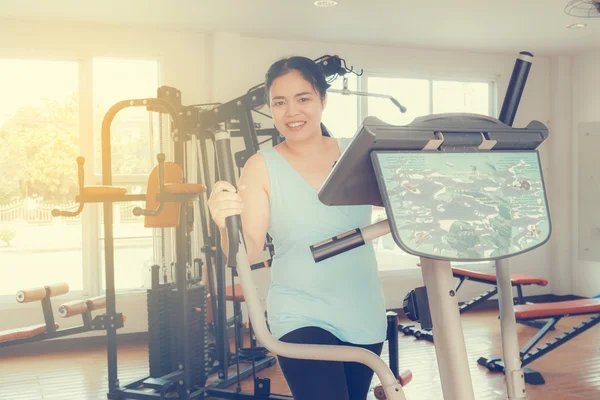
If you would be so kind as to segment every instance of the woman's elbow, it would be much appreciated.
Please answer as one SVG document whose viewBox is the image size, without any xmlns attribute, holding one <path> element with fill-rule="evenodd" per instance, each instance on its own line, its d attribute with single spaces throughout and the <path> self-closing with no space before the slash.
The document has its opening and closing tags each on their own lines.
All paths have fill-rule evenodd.
<svg viewBox="0 0 600 400">
<path fill-rule="evenodd" d="M 251 266 L 252 265 L 258 261 L 264 249 L 264 243 L 260 245 L 259 245 L 254 241 L 250 239 L 246 238 L 245 242 L 248 259 L 248 260 Z"/>
<path fill-rule="evenodd" d="M 249 264 L 252 265 L 256 263 L 259 259 L 261 254 L 262 254 L 262 249 L 260 250 L 257 248 L 251 248 L 253 249 L 248 249 L 248 256 Z"/>
</svg>

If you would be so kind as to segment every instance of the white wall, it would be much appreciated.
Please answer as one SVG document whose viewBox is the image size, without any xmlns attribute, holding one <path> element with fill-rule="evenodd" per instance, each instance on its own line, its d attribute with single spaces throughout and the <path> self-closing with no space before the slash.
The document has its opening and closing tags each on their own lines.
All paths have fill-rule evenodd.
<svg viewBox="0 0 600 400">
<path fill-rule="evenodd" d="M 572 169 L 572 200 L 573 207 L 572 244 L 572 277 L 574 294 L 589 297 L 600 294 L 600 262 L 593 262 L 580 260 L 578 254 L 578 218 L 584 217 L 579 215 L 578 204 L 579 200 L 578 191 L 578 180 L 579 174 L 585 171 L 578 171 L 577 160 L 578 136 L 578 124 L 585 122 L 600 122 L 600 96 L 599 92 L 600 86 L 600 51 L 590 53 L 578 56 L 573 58 L 573 91 L 572 112 L 573 116 L 572 125 L 573 160 Z M 596 198 L 596 211 L 600 207 Z M 592 172 L 597 173 L 600 167 Z M 596 149 L 599 154 L 600 149 Z"/>
<path fill-rule="evenodd" d="M 3 56 L 21 55 L 78 58 L 92 55 L 99 56 L 160 57 L 163 67 L 163 84 L 182 89 L 184 104 L 213 101 L 227 101 L 244 93 L 252 86 L 261 82 L 269 65 L 278 58 L 293 54 L 300 54 L 315 58 L 325 54 L 336 54 L 346 59 L 349 64 L 369 72 L 391 73 L 401 75 L 444 78 L 497 80 L 500 105 L 507 87 L 517 54 L 478 54 L 316 42 L 279 40 L 249 37 L 223 32 L 206 35 L 187 33 L 139 31 L 110 27 L 70 24 L 39 24 L 4 21 L 0 26 L 0 48 Z M 549 124 L 553 112 L 565 105 L 551 105 L 555 85 L 551 85 L 552 76 L 557 73 L 565 79 L 569 77 L 568 68 L 547 58 L 536 57 L 514 126 L 524 126 L 533 118 Z M 553 267 L 556 256 L 549 244 L 511 262 L 513 272 L 535 275 L 550 279 L 556 274 L 557 269 Z M 403 298 L 408 291 L 422 284 L 419 269 L 382 274 L 388 308 L 401 307 Z M 42 315 L 38 305 L 12 305 L 0 304 L 0 330 L 38 323 Z M 145 295 L 118 296 L 117 302 L 118 310 L 128 315 L 126 328 L 119 332 L 138 332 L 146 329 Z M 550 196 L 554 196 L 564 176 L 555 181 L 553 173 L 563 142 L 550 139 L 541 149 Z M 483 288 L 477 284 L 468 284 L 461 289 L 459 300 L 465 300 L 481 292 Z M 268 289 L 269 270 L 261 270 L 255 274 L 262 292 Z M 553 286 L 549 288 L 532 288 L 527 294 L 549 293 L 556 290 Z M 565 203 L 564 197 L 556 201 L 550 198 L 551 207 L 558 201 Z M 557 287 L 561 293 L 568 288 Z M 65 300 L 57 299 L 56 305 Z"/>
<path fill-rule="evenodd" d="M 572 142 L 571 128 L 572 116 L 572 57 L 552 57 L 550 64 L 550 101 L 551 119 L 548 123 L 550 134 L 547 144 L 549 159 L 544 166 L 552 226 L 552 237 L 547 245 L 551 262 L 549 266 L 550 271 L 550 285 L 554 294 L 561 295 L 573 294 L 571 275 L 571 268 L 572 246 L 570 241 L 572 230 L 571 175 L 572 156 L 571 152 Z"/>
</svg>

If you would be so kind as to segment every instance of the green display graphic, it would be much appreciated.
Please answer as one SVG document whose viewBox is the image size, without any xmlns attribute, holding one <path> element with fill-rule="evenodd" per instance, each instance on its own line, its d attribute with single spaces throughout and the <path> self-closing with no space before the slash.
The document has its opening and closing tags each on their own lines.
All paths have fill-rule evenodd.
<svg viewBox="0 0 600 400">
<path fill-rule="evenodd" d="M 468 153 L 412 152 L 374 152 L 372 157 L 380 180 L 380 185 L 395 241 L 406 252 L 419 256 L 452 261 L 466 261 L 495 260 L 526 252 L 545 243 L 550 235 L 551 227 L 538 152 L 513 152 L 489 151 Z"/>
</svg>

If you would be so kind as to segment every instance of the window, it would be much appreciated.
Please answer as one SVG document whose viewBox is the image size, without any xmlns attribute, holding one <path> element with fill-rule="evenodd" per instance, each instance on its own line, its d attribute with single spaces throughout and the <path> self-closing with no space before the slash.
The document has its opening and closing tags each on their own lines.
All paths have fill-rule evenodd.
<svg viewBox="0 0 600 400">
<path fill-rule="evenodd" d="M 470 113 L 491 115 L 494 106 L 491 95 L 492 91 L 492 82 L 435 80 L 427 79 L 417 79 L 364 75 L 357 79 L 354 75 L 348 75 L 348 89 L 352 91 L 361 90 L 369 93 L 390 95 L 407 108 L 407 113 L 402 113 L 389 99 L 374 97 L 358 97 L 353 95 L 329 94 L 327 106 L 322 120 L 335 136 L 353 137 L 365 116 L 374 116 L 391 125 L 406 125 L 411 123 L 415 118 L 426 115 L 442 113 Z M 418 262 L 418 258 L 401 251 L 393 240 L 392 236 L 389 234 L 373 241 L 377 256 L 380 270 L 391 270 L 401 268 L 414 268 Z M 373 214 L 373 223 L 386 219 L 385 209 L 376 207 Z M 332 89 L 342 89 L 343 85 L 342 77 L 332 83 Z"/>
<path fill-rule="evenodd" d="M 359 125 L 358 115 L 357 98 L 355 95 L 347 95 L 339 93 L 335 93 L 329 92 L 327 96 L 327 102 L 325 110 L 323 114 L 322 121 L 334 137 L 353 137 L 355 134 Z M 355 75 L 351 74 L 347 76 L 347 89 L 351 91 L 357 91 L 357 79 Z M 343 78 L 340 77 L 331 83 L 331 89 L 338 90 L 343 90 Z"/>
<path fill-rule="evenodd" d="M 67 282 L 71 291 L 83 290 L 82 245 L 81 215 L 73 218 L 55 218 L 50 215 L 53 208 L 74 209 L 78 206 L 74 201 L 78 189 L 76 157 L 80 155 L 79 100 L 79 64 L 74 62 L 8 59 L 0 59 L 0 85 L 6 95 L 0 98 L 0 148 L 4 150 L 0 162 L 0 273 L 5 278 L 0 280 L 0 296 L 9 295 L 13 297 L 18 290 L 61 282 Z"/>
<path fill-rule="evenodd" d="M 145 98 L 155 98 L 157 94 L 158 82 L 158 62 L 154 60 L 132 60 L 96 58 L 93 61 L 93 101 L 94 121 L 95 173 L 101 176 L 101 128 L 103 119 L 107 111 L 116 103 L 123 100 Z M 146 177 L 156 162 L 156 155 L 150 147 L 152 138 L 158 131 L 158 120 L 156 116 L 150 121 L 149 112 L 140 107 L 123 109 L 116 116 L 111 127 L 111 150 L 113 175 L 142 175 Z M 155 132 L 150 131 L 151 126 L 155 128 Z M 157 144 L 159 138 L 154 136 Z"/>
<path fill-rule="evenodd" d="M 434 101 L 432 104 L 432 113 L 436 114 L 443 113 L 454 113 L 458 112 L 465 113 L 472 113 L 486 115 L 490 115 L 490 84 L 486 82 L 463 82 L 441 81 L 432 81 L 432 89 Z"/>
<path fill-rule="evenodd" d="M 86 184 L 101 184 L 100 128 L 105 112 L 116 102 L 130 98 L 155 97 L 159 85 L 157 61 L 97 58 L 71 61 L 0 59 L 0 85 L 8 95 L 0 99 L 0 147 L 6 151 L 0 162 L 0 272 L 11 279 L 0 279 L 0 296 L 13 300 L 17 290 L 60 282 L 68 282 L 71 292 L 83 291 L 85 295 L 98 295 L 104 286 L 102 206 L 89 203 L 78 217 L 51 217 L 51 209 L 76 210 L 75 197 L 78 193 L 77 156 L 86 155 Z M 160 142 L 158 117 L 142 109 L 128 109 L 117 114 L 112 126 L 114 184 L 126 187 L 130 193 L 144 193 L 148 174 L 155 164 Z M 115 204 L 115 251 L 117 288 L 127 290 L 146 287 L 150 276 L 146 271 L 154 261 L 153 231 L 143 228 L 143 219 L 133 216 L 131 208 L 144 205 L 140 203 Z M 165 121 L 164 137 L 168 137 Z"/>
<path fill-rule="evenodd" d="M 367 77 L 367 88 L 370 93 L 384 94 L 392 96 L 407 108 L 406 113 L 401 113 L 399 109 L 388 99 L 372 97 L 368 98 L 367 115 L 377 117 L 387 123 L 395 125 L 407 125 L 419 116 L 431 114 L 431 107 L 432 99 L 428 80 L 416 79 L 386 78 L 378 77 Z"/>
<path fill-rule="evenodd" d="M 156 156 L 161 150 L 168 154 L 169 140 L 163 140 L 164 148 L 160 150 L 161 134 L 163 139 L 169 137 L 165 117 L 160 122 L 157 113 L 149 113 L 144 107 L 125 108 L 117 114 L 111 124 L 111 159 L 114 185 L 126 187 L 130 194 L 145 194 L 148 175 L 157 162 Z M 96 184 L 102 184 L 101 126 L 106 112 L 117 102 L 130 99 L 154 98 L 159 85 L 158 62 L 154 60 L 132 60 L 97 58 L 93 60 L 93 91 L 95 176 Z M 113 214 L 115 289 L 120 290 L 142 289 L 150 286 L 150 267 L 154 263 L 153 248 L 153 230 L 144 227 L 144 218 L 133 216 L 132 209 L 137 206 L 144 208 L 144 202 L 114 203 Z M 104 227 L 101 209 L 99 214 L 99 232 L 98 241 L 101 288 L 105 290 L 104 269 Z"/>
</svg>

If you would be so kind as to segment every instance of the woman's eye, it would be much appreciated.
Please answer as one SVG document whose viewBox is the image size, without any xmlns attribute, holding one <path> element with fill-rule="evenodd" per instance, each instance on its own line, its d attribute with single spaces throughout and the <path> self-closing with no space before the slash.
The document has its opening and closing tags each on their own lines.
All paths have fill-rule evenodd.
<svg viewBox="0 0 600 400">
<path fill-rule="evenodd" d="M 304 98 L 300 98 L 300 102 L 305 102 L 310 100 L 309 98 L 303 97 Z"/>
</svg>

